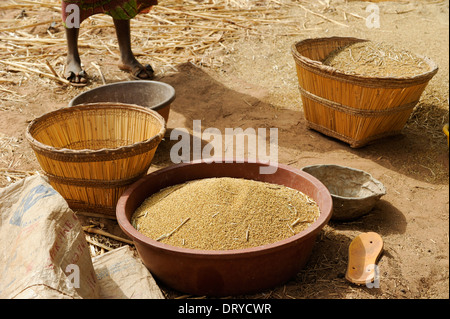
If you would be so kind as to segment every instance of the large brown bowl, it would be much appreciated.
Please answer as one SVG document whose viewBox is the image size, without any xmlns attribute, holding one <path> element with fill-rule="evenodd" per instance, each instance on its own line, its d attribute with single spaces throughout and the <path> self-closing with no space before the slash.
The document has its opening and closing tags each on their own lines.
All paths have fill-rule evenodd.
<svg viewBox="0 0 450 319">
<path fill-rule="evenodd" d="M 227 296 L 253 293 L 273 287 L 287 281 L 299 272 L 309 259 L 316 237 L 329 220 L 332 213 L 332 198 L 327 188 L 317 179 L 308 173 L 279 164 L 275 174 L 260 174 L 260 167 L 269 166 L 261 163 L 237 162 L 208 163 L 203 161 L 178 164 L 153 172 L 134 183 L 121 195 L 116 208 L 116 216 L 121 229 L 132 239 L 143 262 L 155 277 L 168 286 L 178 291 L 195 295 L 220 296 Z M 316 201 L 321 211 L 319 218 L 307 229 L 285 240 L 252 248 L 220 251 L 188 249 L 168 245 L 149 238 L 136 230 L 130 223 L 131 216 L 146 198 L 166 187 L 183 183 L 187 181 L 213 177 L 227 177 L 242 178 L 284 185 L 298 190 L 306 194 Z"/>
</svg>

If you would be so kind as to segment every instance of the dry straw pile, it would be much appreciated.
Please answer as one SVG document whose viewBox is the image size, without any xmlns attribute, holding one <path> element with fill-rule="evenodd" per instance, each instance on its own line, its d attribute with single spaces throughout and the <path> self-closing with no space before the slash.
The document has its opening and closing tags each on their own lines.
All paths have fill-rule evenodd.
<svg viewBox="0 0 450 319">
<path fill-rule="evenodd" d="M 153 7 L 149 13 L 139 15 L 131 21 L 133 49 L 135 55 L 148 57 L 160 72 L 170 71 L 178 64 L 188 62 L 204 66 L 220 66 L 222 62 L 220 55 L 215 53 L 227 49 L 227 43 L 245 35 L 264 35 L 265 27 L 269 28 L 275 24 L 282 24 L 294 29 L 299 25 L 288 17 L 281 16 L 277 9 L 281 4 L 275 0 L 215 0 L 193 1 L 167 0 Z M 5 0 L 0 5 L 0 10 L 7 10 L 8 14 L 0 17 L 0 69 L 1 83 L 17 83 L 36 75 L 64 85 L 69 83 L 63 77 L 66 52 L 66 42 L 64 28 L 61 21 L 60 0 Z M 81 56 L 107 56 L 120 57 L 112 19 L 106 15 L 95 15 L 82 22 L 80 31 L 79 44 Z M 102 71 L 96 62 L 84 66 L 102 77 Z M 20 73 L 19 78 L 9 75 L 11 71 Z M 9 98 L 19 99 L 11 93 Z"/>
</svg>

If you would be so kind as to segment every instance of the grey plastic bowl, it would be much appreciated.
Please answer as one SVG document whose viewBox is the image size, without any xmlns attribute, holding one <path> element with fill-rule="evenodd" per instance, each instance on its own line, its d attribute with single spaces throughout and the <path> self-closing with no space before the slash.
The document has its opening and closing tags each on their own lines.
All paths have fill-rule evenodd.
<svg viewBox="0 0 450 319">
<path fill-rule="evenodd" d="M 369 213 L 382 196 L 387 193 L 383 184 L 374 178 L 368 173 L 364 171 L 348 167 L 336 165 L 312 165 L 301 168 L 302 170 L 317 178 L 328 188 L 333 200 L 333 213 L 331 219 L 341 221 L 357 219 Z"/>
<path fill-rule="evenodd" d="M 170 85 L 159 81 L 141 80 L 136 81 L 127 81 L 108 84 L 97 87 L 84 92 L 72 99 L 69 103 L 69 107 L 81 104 L 85 104 L 101 102 L 114 102 L 139 105 L 148 108 L 157 112 L 168 122 L 170 107 L 175 98 L 175 89 Z"/>
</svg>

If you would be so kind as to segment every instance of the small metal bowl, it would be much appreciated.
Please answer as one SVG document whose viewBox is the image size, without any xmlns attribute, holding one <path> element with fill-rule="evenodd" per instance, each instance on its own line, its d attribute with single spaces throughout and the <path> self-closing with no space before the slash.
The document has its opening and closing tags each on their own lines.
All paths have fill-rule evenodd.
<svg viewBox="0 0 450 319">
<path fill-rule="evenodd" d="M 157 112 L 163 117 L 166 122 L 168 121 L 171 103 L 175 100 L 175 89 L 170 85 L 159 81 L 141 80 L 129 81 L 113 83 L 104 85 L 91 89 L 80 94 L 74 98 L 69 103 L 69 107 L 82 104 L 101 102 L 114 102 L 139 105 L 148 108 Z"/>
<path fill-rule="evenodd" d="M 343 166 L 335 165 L 312 165 L 301 168 L 303 171 L 308 173 L 320 180 L 329 190 L 333 199 L 333 213 L 331 219 L 336 220 L 343 221 L 356 219 L 369 213 L 382 196 L 387 193 L 383 184 L 374 178 L 368 173 L 361 170 Z"/>
</svg>

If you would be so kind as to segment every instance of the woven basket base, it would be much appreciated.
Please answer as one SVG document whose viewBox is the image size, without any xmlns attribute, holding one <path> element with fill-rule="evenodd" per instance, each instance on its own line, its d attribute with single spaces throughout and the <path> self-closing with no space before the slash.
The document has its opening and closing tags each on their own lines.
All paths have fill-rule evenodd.
<svg viewBox="0 0 450 319">
<path fill-rule="evenodd" d="M 91 205 L 93 204 L 88 204 L 73 200 L 66 200 L 70 208 L 75 211 L 81 211 L 102 214 L 109 217 L 113 219 L 116 219 L 116 207 L 97 206 Z"/>
<path fill-rule="evenodd" d="M 90 180 L 86 179 L 61 177 L 46 173 L 45 174 L 49 180 L 51 185 L 65 198 L 71 209 L 75 210 L 79 209 L 80 210 L 108 215 L 115 219 L 115 206 L 108 206 L 117 201 L 120 196 L 117 192 L 122 193 L 125 189 L 145 175 L 148 169 L 147 167 L 145 170 L 134 176 L 118 180 Z M 76 190 L 81 188 L 92 194 L 100 195 L 106 197 L 116 197 L 117 200 L 104 202 L 90 202 L 90 200 L 84 200 L 77 196 Z M 70 187 L 69 192 L 64 186 Z"/>
<path fill-rule="evenodd" d="M 368 137 L 364 139 L 358 140 L 353 139 L 338 133 L 330 129 L 317 124 L 306 120 L 308 128 L 312 129 L 321 133 L 328 136 L 335 138 L 344 142 L 348 144 L 352 148 L 358 148 L 363 147 L 376 142 L 377 140 L 401 134 L 401 131 L 393 131 L 375 135 Z"/>
</svg>

